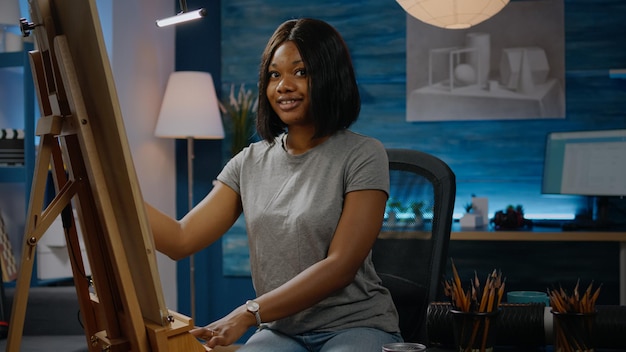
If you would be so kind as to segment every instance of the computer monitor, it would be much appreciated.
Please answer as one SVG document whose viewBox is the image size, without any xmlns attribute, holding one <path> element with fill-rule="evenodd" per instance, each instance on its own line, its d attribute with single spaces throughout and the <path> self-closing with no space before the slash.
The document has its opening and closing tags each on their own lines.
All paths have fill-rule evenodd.
<svg viewBox="0 0 626 352">
<path fill-rule="evenodd" d="M 626 129 L 610 130 L 561 132 L 553 132 L 548 134 L 547 139 L 544 165 L 542 189 L 543 194 L 577 195 L 588 196 L 595 198 L 594 218 L 596 225 L 600 222 L 605 223 L 612 219 L 607 219 L 608 206 L 616 199 L 622 201 L 626 195 Z"/>
<path fill-rule="evenodd" d="M 597 196 L 626 196 L 626 129 L 622 130 L 589 131 L 567 132 L 553 132 L 548 135 L 546 146 L 542 193 L 547 194 L 563 194 Z"/>
</svg>

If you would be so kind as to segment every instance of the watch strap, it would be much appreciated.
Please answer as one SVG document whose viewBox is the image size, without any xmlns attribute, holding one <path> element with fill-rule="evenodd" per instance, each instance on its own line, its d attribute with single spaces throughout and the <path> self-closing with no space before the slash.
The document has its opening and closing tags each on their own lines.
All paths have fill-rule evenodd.
<svg viewBox="0 0 626 352">
<path fill-rule="evenodd" d="M 262 323 L 261 316 L 260 318 L 260 313 L 257 311 L 255 312 L 254 313 L 256 320 L 257 326 L 260 327 Z"/>
</svg>

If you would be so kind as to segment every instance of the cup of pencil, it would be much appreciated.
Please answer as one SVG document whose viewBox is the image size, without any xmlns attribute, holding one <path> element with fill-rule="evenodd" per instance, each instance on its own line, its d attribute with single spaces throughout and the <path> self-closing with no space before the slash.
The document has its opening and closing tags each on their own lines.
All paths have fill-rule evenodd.
<svg viewBox="0 0 626 352">
<path fill-rule="evenodd" d="M 600 286 L 593 291 L 593 283 L 589 285 L 583 294 L 578 292 L 579 285 L 577 282 L 576 286 L 571 294 L 562 289 L 549 291 L 550 301 L 552 308 L 554 330 L 554 352 L 586 352 L 594 350 L 593 331 L 596 314 L 595 304 L 600 292 Z"/>
<path fill-rule="evenodd" d="M 500 305 L 504 291 L 504 280 L 501 274 L 495 270 L 488 275 L 483 286 L 475 273 L 468 288 L 465 292 L 453 261 L 452 261 L 453 280 L 444 282 L 444 293 L 451 298 L 452 307 L 451 312 L 453 320 L 453 332 L 458 352 L 488 352 L 493 351 L 496 342 L 497 332 L 497 317 L 500 311 Z"/>
</svg>

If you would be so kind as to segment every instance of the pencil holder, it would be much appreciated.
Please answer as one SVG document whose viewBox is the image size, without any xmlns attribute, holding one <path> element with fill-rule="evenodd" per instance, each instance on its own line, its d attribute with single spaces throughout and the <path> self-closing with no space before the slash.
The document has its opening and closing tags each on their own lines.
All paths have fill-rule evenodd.
<svg viewBox="0 0 626 352">
<path fill-rule="evenodd" d="M 499 309 L 489 312 L 466 312 L 452 309 L 450 312 L 453 318 L 453 331 L 458 352 L 488 352 L 493 351 L 496 340 L 497 332 L 497 317 L 500 312 Z"/>
<path fill-rule="evenodd" d="M 586 313 L 564 313 L 552 311 L 554 328 L 554 352 L 585 352 L 594 351 L 593 330 L 595 324 L 596 312 Z"/>
</svg>

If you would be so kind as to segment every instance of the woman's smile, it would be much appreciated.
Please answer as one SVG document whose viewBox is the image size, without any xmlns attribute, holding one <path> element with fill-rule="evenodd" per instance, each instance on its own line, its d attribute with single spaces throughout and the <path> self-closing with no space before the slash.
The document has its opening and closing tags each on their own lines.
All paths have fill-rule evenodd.
<svg viewBox="0 0 626 352">
<path fill-rule="evenodd" d="M 278 102 L 280 109 L 284 111 L 289 111 L 294 109 L 301 105 L 302 101 L 301 99 L 296 99 L 290 98 L 292 99 L 279 99 Z"/>
</svg>

